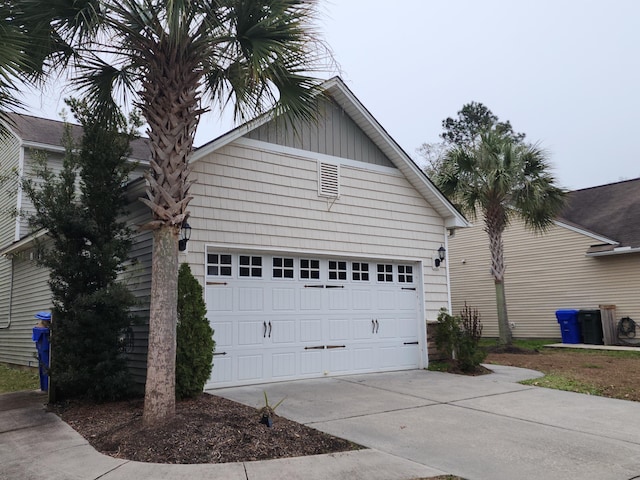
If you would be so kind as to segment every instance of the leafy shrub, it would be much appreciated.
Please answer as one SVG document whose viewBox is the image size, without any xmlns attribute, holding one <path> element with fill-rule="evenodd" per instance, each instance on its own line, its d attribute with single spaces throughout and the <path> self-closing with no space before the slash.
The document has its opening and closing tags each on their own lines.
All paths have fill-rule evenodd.
<svg viewBox="0 0 640 480">
<path fill-rule="evenodd" d="M 482 324 L 480 320 L 480 314 L 476 308 L 473 309 L 466 304 L 460 314 L 461 337 L 458 347 L 458 363 L 461 370 L 465 372 L 473 372 L 482 362 L 486 357 L 486 351 L 479 346 L 482 333 Z"/>
<path fill-rule="evenodd" d="M 206 307 L 203 297 L 202 288 L 192 273 L 188 264 L 182 264 L 179 270 L 178 285 L 178 314 L 177 337 L 176 372 L 176 386 L 175 390 L 177 399 L 194 397 L 202 393 L 205 384 L 211 373 L 214 348 L 213 331 L 206 317 Z"/>
<path fill-rule="evenodd" d="M 453 316 L 447 313 L 445 309 L 441 310 L 436 324 L 435 339 L 436 346 L 449 358 L 454 361 L 458 369 L 464 372 L 474 372 L 486 357 L 486 353 L 479 345 L 482 332 L 479 310 L 470 308 L 466 304 L 459 316 Z"/>
</svg>

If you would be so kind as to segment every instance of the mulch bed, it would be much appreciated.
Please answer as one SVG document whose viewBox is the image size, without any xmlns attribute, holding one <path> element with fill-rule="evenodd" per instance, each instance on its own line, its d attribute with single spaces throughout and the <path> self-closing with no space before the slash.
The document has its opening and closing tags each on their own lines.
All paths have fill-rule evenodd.
<svg viewBox="0 0 640 480">
<path fill-rule="evenodd" d="M 275 415 L 273 428 L 260 423 L 260 414 L 257 409 L 213 395 L 203 394 L 197 398 L 178 402 L 176 406 L 176 416 L 170 423 L 146 429 L 142 424 L 143 399 L 102 404 L 74 403 L 52 407 L 60 417 L 83 436 L 96 450 L 113 457 L 145 462 L 176 464 L 219 463 L 249 461 L 340 452 L 359 449 L 358 445 Z"/>
</svg>

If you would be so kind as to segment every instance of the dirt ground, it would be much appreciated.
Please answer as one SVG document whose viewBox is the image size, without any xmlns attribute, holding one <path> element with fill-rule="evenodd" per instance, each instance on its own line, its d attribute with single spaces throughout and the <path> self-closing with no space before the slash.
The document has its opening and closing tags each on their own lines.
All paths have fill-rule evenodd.
<svg viewBox="0 0 640 480">
<path fill-rule="evenodd" d="M 348 441 L 334 437 L 281 417 L 275 416 L 272 428 L 258 422 L 261 417 L 258 410 L 220 397 L 204 394 L 196 399 L 182 401 L 177 403 L 175 420 L 159 428 L 144 428 L 142 424 L 143 399 L 97 405 L 76 403 L 56 408 L 61 418 L 86 438 L 98 451 L 114 457 L 146 462 L 175 464 L 236 462 L 320 454 L 352 450 L 361 448 Z"/>
<path fill-rule="evenodd" d="M 529 354 L 490 353 L 484 362 L 533 369 L 548 374 L 558 374 L 575 381 L 593 386 L 598 395 L 627 400 L 640 401 L 640 355 L 636 358 L 619 358 L 596 351 L 574 351 L 570 350 L 545 348 L 541 352 Z"/>
<path fill-rule="evenodd" d="M 62 419 L 84 436 L 97 450 L 114 457 L 154 463 L 219 463 L 268 459 L 347 451 L 360 448 L 352 443 L 323 433 L 276 415 L 272 429 L 260 423 L 260 415 L 257 409 L 215 396 L 203 395 L 196 399 L 178 402 L 176 419 L 163 427 L 145 429 L 142 425 L 142 400 L 97 405 L 74 403 L 56 409 Z M 533 369 L 549 374 L 562 374 L 565 378 L 593 386 L 593 392 L 608 397 L 640 401 L 640 358 L 615 358 L 602 353 L 545 349 L 539 353 L 490 353 L 485 362 Z"/>
</svg>

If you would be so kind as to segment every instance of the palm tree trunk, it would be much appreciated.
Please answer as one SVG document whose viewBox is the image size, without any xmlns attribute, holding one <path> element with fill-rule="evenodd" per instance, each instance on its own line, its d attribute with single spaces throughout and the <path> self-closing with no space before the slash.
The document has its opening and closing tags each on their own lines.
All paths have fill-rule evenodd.
<svg viewBox="0 0 640 480">
<path fill-rule="evenodd" d="M 499 345 L 504 346 L 512 346 L 512 334 L 508 319 L 505 291 L 504 281 L 494 280 L 495 286 L 499 333 Z"/>
<path fill-rule="evenodd" d="M 152 277 L 147 364 L 147 374 L 143 420 L 144 425 L 153 425 L 173 417 L 175 413 L 175 368 L 176 346 L 178 257 L 178 227 L 165 225 L 153 231 Z"/>
<path fill-rule="evenodd" d="M 496 293 L 496 300 L 499 335 L 499 345 L 504 346 L 508 346 L 512 345 L 512 333 L 509 325 L 504 282 L 504 273 L 505 269 L 504 258 L 504 248 L 502 234 L 505 228 L 505 217 L 500 205 L 494 209 L 485 212 L 485 230 L 489 236 L 491 256 L 491 270 L 494 281 Z"/>
</svg>

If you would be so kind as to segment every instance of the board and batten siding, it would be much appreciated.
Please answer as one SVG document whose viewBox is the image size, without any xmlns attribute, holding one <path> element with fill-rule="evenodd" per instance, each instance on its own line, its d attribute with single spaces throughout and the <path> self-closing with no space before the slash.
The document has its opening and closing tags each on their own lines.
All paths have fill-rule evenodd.
<svg viewBox="0 0 640 480">
<path fill-rule="evenodd" d="M 189 245 L 188 261 L 194 266 L 194 274 L 203 281 L 204 275 L 204 254 L 207 243 L 222 246 L 318 253 L 328 255 L 346 255 L 361 258 L 382 258 L 422 260 L 425 286 L 424 298 L 427 320 L 436 319 L 438 310 L 449 303 L 445 269 L 431 270 L 431 257 L 444 240 L 444 221 L 396 169 L 373 166 L 363 162 L 342 162 L 340 169 L 341 196 L 337 199 L 318 196 L 317 162 L 309 152 L 275 151 L 261 142 L 239 140 L 194 163 L 193 176 L 198 180 L 191 189 L 194 199 L 190 204 L 192 235 Z"/>
<path fill-rule="evenodd" d="M 394 168 L 393 164 L 386 156 L 358 126 L 344 110 L 329 99 L 321 99 L 319 103 L 319 111 L 317 121 L 313 122 L 304 121 L 299 124 L 295 130 L 287 126 L 283 118 L 279 117 L 249 132 L 245 137 L 252 139 L 302 150 Z"/>
<path fill-rule="evenodd" d="M 604 257 L 588 257 L 584 254 L 590 246 L 599 242 L 591 237 L 554 224 L 547 233 L 540 235 L 528 231 L 520 221 L 513 221 L 504 234 L 505 262 L 505 286 L 509 321 L 515 324 L 514 337 L 525 338 L 560 338 L 561 334 L 555 315 L 557 309 L 598 309 L 599 305 L 616 305 L 616 319 L 626 316 L 640 320 L 640 254 L 629 254 Z M 498 335 L 494 281 L 490 272 L 490 256 L 487 236 L 481 223 L 470 228 L 459 230 L 449 241 L 452 306 L 454 313 L 458 313 L 466 301 L 468 305 L 479 309 L 484 327 L 483 335 L 491 338 Z"/>
</svg>

